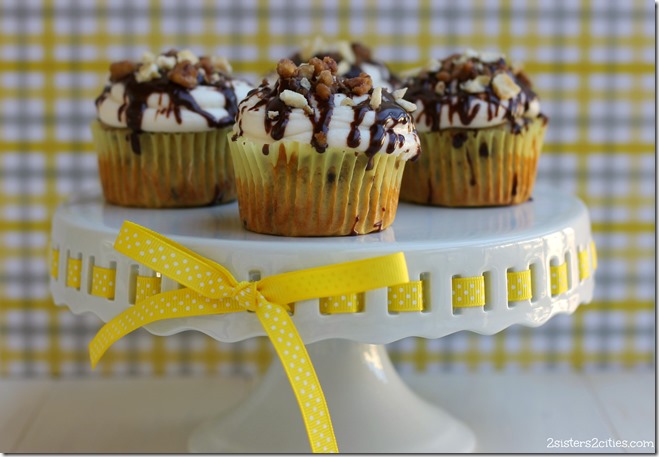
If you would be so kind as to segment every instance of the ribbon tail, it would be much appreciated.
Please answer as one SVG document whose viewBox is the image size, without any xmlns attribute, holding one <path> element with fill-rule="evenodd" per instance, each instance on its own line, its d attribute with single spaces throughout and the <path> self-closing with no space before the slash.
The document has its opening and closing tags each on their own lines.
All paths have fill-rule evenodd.
<svg viewBox="0 0 659 457">
<path fill-rule="evenodd" d="M 328 407 L 317 376 L 313 367 L 305 346 L 285 308 L 280 305 L 260 300 L 256 310 L 257 315 L 275 349 L 290 382 L 300 408 L 313 453 L 335 453 L 339 452 L 331 421 Z"/>
<path fill-rule="evenodd" d="M 94 368 L 103 355 L 111 345 L 124 336 L 138 328 L 160 320 L 185 317 L 229 313 L 246 311 L 234 300 L 229 298 L 223 299 L 210 299 L 188 288 L 184 288 L 158 294 L 144 299 L 120 313 L 104 325 L 89 344 L 89 351 L 92 368 Z"/>
</svg>

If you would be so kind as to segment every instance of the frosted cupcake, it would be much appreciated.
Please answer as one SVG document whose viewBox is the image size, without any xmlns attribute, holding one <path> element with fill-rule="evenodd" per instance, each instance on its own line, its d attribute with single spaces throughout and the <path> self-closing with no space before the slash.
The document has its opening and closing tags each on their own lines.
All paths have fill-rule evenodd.
<svg viewBox="0 0 659 457">
<path fill-rule="evenodd" d="M 381 87 L 374 87 L 370 76 L 363 73 L 351 79 L 337 75 L 337 63 L 327 56 L 322 60 L 314 57 L 299 67 L 286 58 L 277 65 L 278 80 L 273 85 L 265 81 L 241 103 L 230 145 L 235 168 L 240 216 L 246 229 L 260 233 L 291 236 L 331 236 L 364 234 L 385 229 L 393 222 L 397 208 L 401 178 L 405 163 L 419 153 L 419 141 L 410 113 L 416 107 L 401 98 L 402 91 L 391 93 Z"/>
<path fill-rule="evenodd" d="M 99 172 L 104 195 L 108 202 L 124 206 L 154 208 L 202 206 L 232 201 L 236 196 L 233 168 L 228 151 L 227 136 L 234 123 L 238 104 L 251 88 L 248 83 L 232 78 L 230 65 L 225 59 L 213 57 L 198 57 L 189 51 L 172 50 L 159 55 L 145 53 L 141 62 L 122 61 L 110 64 L 110 81 L 96 101 L 97 119 L 92 124 L 92 133 L 98 156 Z"/>
<path fill-rule="evenodd" d="M 539 99 L 532 90 L 530 81 L 520 69 L 509 66 L 502 55 L 487 53 L 480 54 L 469 50 L 462 54 L 454 54 L 441 61 L 434 60 L 405 81 L 408 88 L 404 98 L 418 106 L 414 116 L 421 142 L 422 153 L 418 161 L 409 165 L 404 174 L 401 191 L 401 200 L 426 204 L 456 207 L 467 206 L 491 206 L 517 204 L 527 201 L 531 196 L 548 119 L 540 111 Z"/>
</svg>

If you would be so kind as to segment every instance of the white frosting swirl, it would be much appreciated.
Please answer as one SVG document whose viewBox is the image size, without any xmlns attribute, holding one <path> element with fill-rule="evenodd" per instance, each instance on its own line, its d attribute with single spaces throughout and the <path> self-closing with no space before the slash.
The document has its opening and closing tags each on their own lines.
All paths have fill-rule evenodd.
<svg viewBox="0 0 659 457">
<path fill-rule="evenodd" d="M 458 111 L 451 108 L 451 103 L 456 103 L 457 97 L 452 97 L 448 102 L 440 104 L 439 119 L 440 129 L 457 128 L 485 128 L 497 126 L 507 122 L 507 113 L 513 108 L 512 115 L 517 118 L 522 117 L 532 119 L 537 117 L 540 113 L 540 103 L 537 97 L 528 101 L 528 109 L 524 109 L 527 98 L 523 91 L 516 98 L 502 101 L 498 104 L 491 103 L 477 98 L 471 98 L 466 112 L 476 113 L 469 123 L 463 123 Z M 417 105 L 417 110 L 412 113 L 418 132 L 427 132 L 432 131 L 431 116 L 427 114 L 426 106 L 421 98 L 412 101 Z M 427 109 L 434 110 L 436 106 L 432 106 Z"/>
<path fill-rule="evenodd" d="M 168 94 L 155 92 L 148 97 L 141 121 L 141 130 L 148 132 L 189 132 L 208 131 L 213 129 L 205 117 L 182 106 L 180 108 L 180 122 L 176 117 Z M 127 128 L 126 111 L 122 108 L 127 102 L 125 83 L 113 83 L 108 95 L 97 105 L 98 117 L 103 124 L 113 127 L 122 128 Z M 200 85 L 188 92 L 200 108 L 213 117 L 215 121 L 225 118 L 229 113 L 227 109 L 227 101 L 223 93 L 214 86 Z M 239 80 L 232 80 L 229 84 L 235 93 L 238 104 L 252 88 L 247 82 Z"/>
<path fill-rule="evenodd" d="M 352 106 L 340 105 L 347 98 L 351 98 L 355 105 L 360 103 L 369 98 L 368 94 L 360 96 L 350 96 L 340 93 L 331 95 L 334 104 L 326 133 L 326 140 L 328 148 L 337 148 L 364 152 L 369 148 L 371 141 L 371 127 L 376 121 L 376 111 L 372 109 L 366 111 L 360 124 L 354 126 L 359 132 L 359 145 L 354 148 L 348 145 L 348 138 L 352 130 L 355 117 L 355 112 Z M 270 144 L 276 141 L 265 128 L 265 118 L 268 114 L 265 104 L 254 108 L 262 99 L 262 91 L 255 91 L 252 95 L 244 100 L 239 107 L 238 119 L 233 128 L 234 135 L 241 135 L 253 142 L 263 144 Z M 307 144 L 311 143 L 314 130 L 314 125 L 310 117 L 317 121 L 319 116 L 318 101 L 313 95 L 309 106 L 314 110 L 310 115 L 304 109 L 298 108 L 291 109 L 283 136 L 280 140 L 298 142 Z M 402 155 L 404 160 L 415 157 L 419 150 L 419 140 L 413 122 L 398 122 L 392 118 L 388 118 L 383 125 L 384 130 L 405 137 L 402 146 L 397 145 L 391 154 Z M 386 134 L 377 152 L 386 152 L 388 144 Z"/>
</svg>

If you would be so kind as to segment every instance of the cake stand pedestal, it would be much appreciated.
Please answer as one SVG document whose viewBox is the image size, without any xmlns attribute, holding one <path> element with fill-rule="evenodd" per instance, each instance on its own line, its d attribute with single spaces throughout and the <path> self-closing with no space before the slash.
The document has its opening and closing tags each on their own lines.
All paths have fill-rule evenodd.
<svg viewBox="0 0 659 457">
<path fill-rule="evenodd" d="M 312 360 L 329 406 L 335 433 L 341 452 L 354 453 L 406 453 L 469 452 L 474 450 L 475 438 L 470 429 L 441 409 L 421 399 L 404 384 L 393 367 L 384 346 L 332 339 L 310 344 L 307 349 Z M 189 451 L 202 453 L 309 453 L 309 444 L 297 404 L 289 383 L 279 361 L 275 359 L 260 383 L 245 401 L 217 418 L 210 420 L 198 428 L 190 438 Z"/>
<path fill-rule="evenodd" d="M 75 313 L 92 312 L 106 322 L 135 302 L 135 277 L 158 276 L 155 272 L 115 252 L 112 246 L 124 219 L 147 227 L 226 267 L 239 282 L 300 269 L 400 252 L 404 252 L 411 281 L 423 281 L 423 312 L 390 312 L 387 288 L 364 292 L 362 312 L 329 315 L 321 313 L 318 299 L 296 303 L 292 320 L 307 347 L 328 403 L 340 451 L 349 453 L 374 452 L 473 452 L 476 440 L 468 427 L 412 393 L 397 376 L 382 345 L 407 337 L 439 338 L 463 329 L 491 335 L 513 324 L 539 326 L 556 313 L 570 313 L 593 297 L 595 257 L 587 208 L 577 198 L 554 191 L 537 189 L 531 202 L 505 208 L 452 209 L 400 204 L 395 223 L 384 231 L 364 236 L 324 238 L 286 238 L 255 234 L 243 230 L 236 203 L 216 207 L 179 210 L 141 210 L 105 205 L 99 196 L 84 197 L 61 206 L 54 215 L 52 232 L 53 266 L 51 289 L 56 305 L 66 305 Z M 296 401 L 277 360 L 254 391 L 241 405 L 199 427 L 190 440 L 191 452 L 309 452 L 309 446 Z M 255 316 L 248 312 L 225 315 L 199 316 L 155 322 L 145 328 L 156 335 L 170 335 L 186 330 L 198 330 L 226 343 L 266 334 Z M 455 278 L 475 278 L 484 289 L 483 305 L 465 308 L 454 306 Z M 113 273 L 115 289 L 111 298 L 94 294 L 93 281 L 97 266 Z M 511 273 L 523 272 L 533 293 L 523 300 L 510 297 Z M 163 292 L 179 285 L 163 277 L 160 287 Z M 562 272 L 564 283 L 556 283 L 555 272 Z M 77 268 L 81 274 L 71 280 Z"/>
</svg>

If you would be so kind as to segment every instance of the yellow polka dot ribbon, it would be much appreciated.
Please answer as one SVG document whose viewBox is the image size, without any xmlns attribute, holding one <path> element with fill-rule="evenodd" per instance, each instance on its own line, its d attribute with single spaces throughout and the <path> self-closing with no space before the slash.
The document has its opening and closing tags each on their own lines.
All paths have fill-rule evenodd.
<svg viewBox="0 0 659 457">
<path fill-rule="evenodd" d="M 525 271 L 513 272 L 507 272 L 507 279 L 508 301 L 521 301 L 530 300 L 532 297 L 532 289 L 531 270 L 523 270 Z"/>
<path fill-rule="evenodd" d="M 257 281 L 238 281 L 222 266 L 193 252 L 157 233 L 133 223 L 125 221 L 113 246 L 117 251 L 182 284 L 185 288 L 149 295 L 148 291 L 141 294 L 142 299 L 105 324 L 89 345 L 91 361 L 93 368 L 107 349 L 121 337 L 140 327 L 158 320 L 180 317 L 199 316 L 232 312 L 251 311 L 256 315 L 274 346 L 289 379 L 301 410 L 313 452 L 338 452 L 328 408 L 318 380 L 304 345 L 289 314 L 290 310 L 288 304 L 314 298 L 356 294 L 368 290 L 392 286 L 409 281 L 405 259 L 402 253 L 273 275 Z"/>
<path fill-rule="evenodd" d="M 485 289 L 484 276 L 479 276 L 475 277 L 454 277 L 452 280 L 452 304 L 454 308 L 473 307 L 485 306 Z"/>
</svg>

